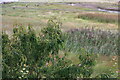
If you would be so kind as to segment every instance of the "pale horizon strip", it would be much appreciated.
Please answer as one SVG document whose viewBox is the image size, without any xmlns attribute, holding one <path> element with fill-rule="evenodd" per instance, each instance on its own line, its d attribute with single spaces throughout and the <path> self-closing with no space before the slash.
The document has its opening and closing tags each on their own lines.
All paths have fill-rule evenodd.
<svg viewBox="0 0 120 80">
<path fill-rule="evenodd" d="M 0 0 L 0 2 L 116 2 L 120 1 L 120 0 Z"/>
</svg>

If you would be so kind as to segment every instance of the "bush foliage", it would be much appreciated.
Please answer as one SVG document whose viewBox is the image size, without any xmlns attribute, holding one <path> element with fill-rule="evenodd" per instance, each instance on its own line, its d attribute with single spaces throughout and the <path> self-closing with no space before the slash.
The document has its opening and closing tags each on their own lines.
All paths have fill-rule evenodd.
<svg viewBox="0 0 120 80">
<path fill-rule="evenodd" d="M 73 64 L 71 60 L 67 59 L 67 55 L 66 54 L 62 57 L 61 58 L 58 54 L 60 50 L 64 50 L 63 48 L 64 46 L 65 38 L 64 34 L 60 29 L 61 24 L 58 22 L 51 19 L 50 19 L 47 26 L 41 30 L 39 36 L 31 26 L 26 27 L 20 26 L 16 28 L 13 29 L 13 34 L 10 38 L 9 35 L 4 32 L 2 34 L 2 43 L 3 65 L 3 78 L 90 78 L 90 77 L 93 72 L 93 68 L 95 64 L 95 58 L 94 54 L 90 54 L 84 50 L 81 50 L 80 54 L 79 52 L 79 59 L 80 63 L 76 65 Z"/>
</svg>

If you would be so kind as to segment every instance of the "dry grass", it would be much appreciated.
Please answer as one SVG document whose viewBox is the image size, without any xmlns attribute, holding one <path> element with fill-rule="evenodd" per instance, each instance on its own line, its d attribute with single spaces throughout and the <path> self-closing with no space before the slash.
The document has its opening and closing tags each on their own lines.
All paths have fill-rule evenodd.
<svg viewBox="0 0 120 80">
<path fill-rule="evenodd" d="M 76 17 L 78 18 L 81 18 L 87 20 L 92 20 L 100 22 L 111 23 L 117 23 L 118 21 L 118 15 L 116 14 L 112 14 L 108 13 L 110 14 L 106 13 L 97 13 L 91 12 L 93 13 L 88 13 L 80 14 Z"/>
</svg>

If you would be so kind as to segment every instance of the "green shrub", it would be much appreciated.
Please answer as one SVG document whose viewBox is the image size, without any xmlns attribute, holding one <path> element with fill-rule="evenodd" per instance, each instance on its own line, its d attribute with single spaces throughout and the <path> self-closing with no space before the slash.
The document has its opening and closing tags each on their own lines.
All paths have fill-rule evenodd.
<svg viewBox="0 0 120 80">
<path fill-rule="evenodd" d="M 3 78 L 7 78 L 6 77 L 10 78 L 27 77 L 31 75 L 32 73 L 32 77 L 37 77 L 39 72 L 38 73 L 37 69 L 45 64 L 49 56 L 49 54 L 53 54 L 54 55 L 58 54 L 58 52 L 62 46 L 62 45 L 64 41 L 62 37 L 63 37 L 63 34 L 60 29 L 60 24 L 58 23 L 53 22 L 53 20 L 49 20 L 48 22 L 48 26 L 43 29 L 42 30 L 40 34 L 43 34 L 38 36 L 37 36 L 34 30 L 31 26 L 26 27 L 20 26 L 18 28 L 14 28 L 12 37 L 8 38 L 10 37 L 5 33 L 2 34 L 2 41 L 3 47 L 2 45 L 3 62 L 4 69 L 3 70 Z M 23 72 L 22 75 L 20 71 L 24 68 L 26 69 L 24 65 L 26 65 L 28 69 L 29 72 L 27 74 L 23 75 Z"/>
<path fill-rule="evenodd" d="M 2 77 L 5 78 L 21 78 L 19 79 L 28 78 L 79 78 L 90 78 L 90 77 L 93 72 L 93 67 L 95 64 L 95 58 L 94 54 L 89 54 L 91 53 L 86 52 L 86 50 L 82 49 L 79 50 L 79 62 L 81 63 L 75 64 L 73 65 L 72 61 L 67 58 L 68 57 L 65 53 L 63 57 L 61 57 L 58 55 L 59 51 L 62 50 L 64 51 L 66 49 L 63 49 L 65 42 L 65 38 L 64 34 L 60 29 L 61 24 L 58 22 L 54 20 L 50 19 L 48 22 L 48 23 L 47 27 L 43 28 L 41 31 L 40 35 L 37 34 L 34 29 L 30 26 L 26 27 L 20 26 L 18 28 L 14 28 L 13 31 L 13 35 L 10 37 L 5 33 L 3 31 L 2 36 L 2 43 L 3 65 L 3 73 Z"/>
</svg>

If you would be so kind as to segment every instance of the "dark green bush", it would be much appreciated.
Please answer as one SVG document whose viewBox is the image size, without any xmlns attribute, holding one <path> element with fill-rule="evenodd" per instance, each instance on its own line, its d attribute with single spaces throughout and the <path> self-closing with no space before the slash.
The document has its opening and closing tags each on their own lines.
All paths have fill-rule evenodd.
<svg viewBox="0 0 120 80">
<path fill-rule="evenodd" d="M 67 55 L 65 55 L 62 57 L 61 58 L 58 54 L 60 50 L 64 50 L 63 48 L 64 46 L 65 38 L 64 34 L 60 29 L 61 24 L 51 19 L 48 22 L 48 23 L 47 27 L 43 28 L 39 34 L 35 32 L 35 30 L 30 26 L 26 27 L 20 26 L 18 28 L 14 28 L 13 30 L 13 34 L 10 38 L 8 34 L 4 33 L 2 33 L 2 45 L 3 63 L 3 73 L 2 77 L 5 78 L 21 78 L 19 79 L 26 78 L 79 78 L 90 78 L 90 77 L 93 72 L 93 67 L 95 64 L 95 56 L 92 56 L 95 54 L 90 54 L 86 52 L 85 51 L 85 50 L 80 51 L 79 57 L 80 63 L 76 65 L 73 65 L 72 61 L 68 59 L 67 60 Z"/>
</svg>

